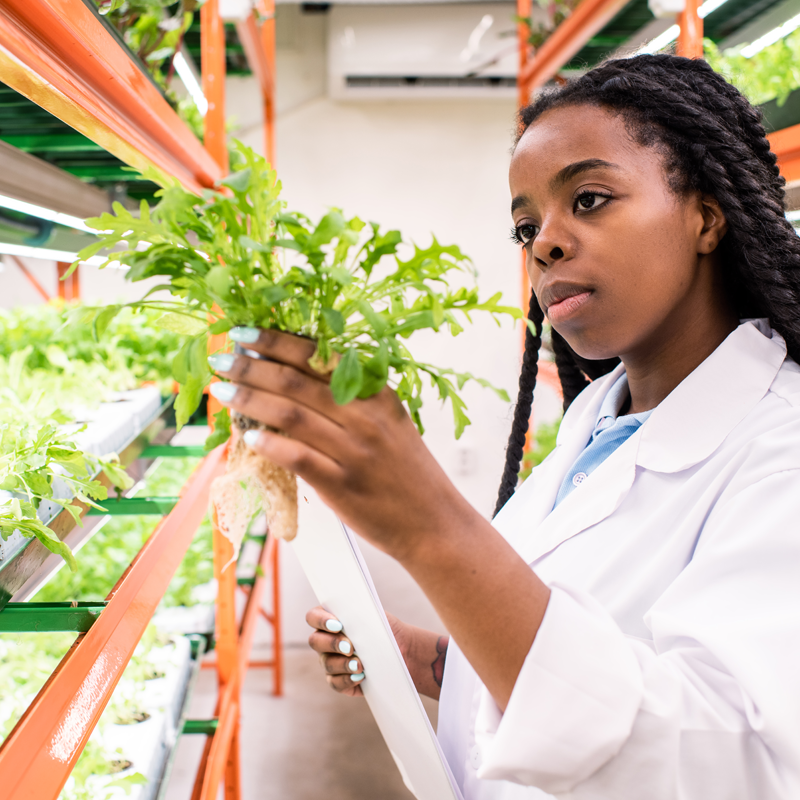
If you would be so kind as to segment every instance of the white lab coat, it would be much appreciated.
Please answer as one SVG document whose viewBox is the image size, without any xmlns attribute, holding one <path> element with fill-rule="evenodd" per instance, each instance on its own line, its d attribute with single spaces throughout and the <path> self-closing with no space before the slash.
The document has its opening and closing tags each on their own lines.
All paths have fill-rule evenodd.
<svg viewBox="0 0 800 800">
<path fill-rule="evenodd" d="M 556 449 L 532 474 L 496 518 L 495 525 L 553 592 L 544 619 L 503 714 L 453 642 L 448 652 L 439 715 L 439 739 L 466 800 L 531 800 L 549 795 L 577 800 L 796 800 L 800 797 L 800 367 L 786 356 L 785 342 L 762 321 L 743 323 L 656 408 L 645 424 L 553 511 L 553 503 L 562 479 L 589 439 L 602 399 L 623 368 L 595 382 L 578 397 L 563 419 Z"/>
</svg>

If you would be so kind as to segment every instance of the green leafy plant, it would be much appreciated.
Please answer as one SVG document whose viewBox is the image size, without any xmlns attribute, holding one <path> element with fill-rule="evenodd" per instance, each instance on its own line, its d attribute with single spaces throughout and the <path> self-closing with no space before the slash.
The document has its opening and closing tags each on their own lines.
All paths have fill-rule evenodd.
<svg viewBox="0 0 800 800">
<path fill-rule="evenodd" d="M 742 91 L 754 105 L 760 105 L 776 98 L 779 106 L 783 105 L 791 92 L 800 87 L 800 30 L 791 34 L 765 48 L 748 59 L 741 54 L 744 45 L 727 49 L 723 53 L 711 39 L 704 39 L 704 53 L 708 63 Z"/>
<path fill-rule="evenodd" d="M 546 13 L 543 21 L 540 15 L 532 15 L 528 17 L 515 17 L 516 21 L 527 26 L 529 31 L 528 42 L 535 50 L 540 48 L 562 22 L 569 17 L 581 0 L 535 0 L 536 4 Z"/>
<path fill-rule="evenodd" d="M 116 28 L 131 51 L 139 57 L 153 79 L 164 92 L 167 99 L 196 136 L 202 140 L 203 136 L 202 118 L 192 98 L 188 96 L 180 99 L 170 88 L 170 81 L 174 73 L 174 60 L 182 45 L 184 36 L 191 26 L 197 10 L 205 0 L 111 0 L 95 0 L 99 11 Z"/>
<path fill-rule="evenodd" d="M 156 277 L 165 279 L 134 307 L 163 310 L 159 325 L 187 339 L 173 362 L 173 375 L 181 386 L 175 409 L 179 425 L 184 424 L 197 407 L 211 375 L 206 361 L 208 334 L 222 334 L 234 326 L 252 326 L 286 331 L 315 340 L 316 350 L 310 362 L 317 371 L 331 373 L 331 387 L 336 401 L 341 404 L 377 393 L 389 381 L 422 431 L 421 415 L 423 376 L 428 376 L 441 398 L 452 403 L 457 437 L 469 423 L 459 391 L 468 380 L 491 386 L 484 379 L 417 361 L 404 343 L 415 331 L 444 329 L 455 335 L 463 331 L 462 322 L 478 312 L 521 318 L 521 310 L 500 304 L 500 293 L 481 301 L 476 286 L 452 286 L 454 281 L 474 274 L 469 259 L 455 246 L 444 246 L 434 239 L 428 248 L 410 247 L 407 258 L 401 258 L 401 233 L 347 217 L 335 208 L 315 224 L 303 214 L 285 212 L 276 175 L 263 158 L 237 142 L 234 149 L 238 159 L 219 190 L 199 198 L 174 184 L 160 192 L 161 200 L 152 211 L 143 203 L 138 218 L 117 203 L 114 213 L 87 221 L 99 231 L 99 241 L 79 254 L 84 259 L 112 246 L 114 259 L 130 267 L 126 277 L 133 282 Z M 122 306 L 83 310 L 82 322 L 92 322 L 100 335 Z M 149 296 L 158 290 L 169 290 L 174 300 L 161 300 Z M 509 399 L 503 390 L 494 389 L 503 400 Z"/>
<path fill-rule="evenodd" d="M 40 426 L 3 417 L 3 409 L 0 405 L 0 489 L 13 494 L 5 497 L 0 496 L 0 534 L 5 541 L 16 531 L 27 537 L 35 537 L 51 551 L 60 554 L 74 572 L 76 564 L 69 547 L 56 536 L 37 516 L 38 507 L 45 500 L 55 503 L 71 514 L 77 524 L 81 524 L 81 507 L 73 501 L 78 500 L 86 505 L 103 510 L 96 502 L 107 499 L 107 487 L 93 477 L 102 470 L 112 485 L 120 489 L 131 488 L 133 481 L 119 464 L 117 456 L 99 458 L 81 451 L 70 438 L 70 434 L 58 431 L 51 423 Z"/>
</svg>

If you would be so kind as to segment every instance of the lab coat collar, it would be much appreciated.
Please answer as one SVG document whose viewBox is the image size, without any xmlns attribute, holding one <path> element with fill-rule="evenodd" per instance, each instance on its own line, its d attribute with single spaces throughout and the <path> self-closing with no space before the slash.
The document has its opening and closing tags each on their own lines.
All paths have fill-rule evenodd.
<svg viewBox="0 0 800 800">
<path fill-rule="evenodd" d="M 785 342 L 763 319 L 743 323 L 655 409 L 647 421 L 591 474 L 580 489 L 553 509 L 555 498 L 564 476 L 588 443 L 604 397 L 625 369 L 621 364 L 608 375 L 596 381 L 576 398 L 562 422 L 555 450 L 534 478 L 525 483 L 495 519 L 495 524 L 527 562 L 531 563 L 573 536 L 602 521 L 619 507 L 633 484 L 637 466 L 661 472 L 675 472 L 690 467 L 711 455 L 735 426 L 747 415 L 766 394 L 786 356 Z"/>
<path fill-rule="evenodd" d="M 708 358 L 671 392 L 655 410 L 643 428 L 636 461 L 639 466 L 654 471 L 670 473 L 686 469 L 704 460 L 714 452 L 738 423 L 749 413 L 767 393 L 786 357 L 786 344 L 780 335 L 771 330 L 766 320 L 747 320 L 738 326 Z"/>
</svg>

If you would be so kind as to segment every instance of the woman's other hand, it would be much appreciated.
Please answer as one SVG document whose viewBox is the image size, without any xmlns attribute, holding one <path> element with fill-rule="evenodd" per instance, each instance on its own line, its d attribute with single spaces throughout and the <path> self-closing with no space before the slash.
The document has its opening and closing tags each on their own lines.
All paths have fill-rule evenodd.
<svg viewBox="0 0 800 800">
<path fill-rule="evenodd" d="M 363 696 L 360 684 L 365 676 L 364 666 L 355 652 L 351 641 L 345 636 L 341 622 L 326 610 L 318 606 L 309 611 L 306 616 L 307 623 L 316 630 L 309 637 L 310 647 L 319 654 L 329 685 L 337 691 L 350 696 Z M 407 624 L 387 612 L 387 617 L 399 649 L 419 693 L 438 700 L 441 686 L 447 648 L 449 641 L 448 637 Z M 349 651 L 350 655 L 343 655 L 343 649 Z"/>
<path fill-rule="evenodd" d="M 306 614 L 306 621 L 314 630 L 309 637 L 309 646 L 319 654 L 320 661 L 325 671 L 328 684 L 337 692 L 350 696 L 364 696 L 360 684 L 364 680 L 365 675 L 361 661 L 355 653 L 353 645 L 343 632 L 342 623 L 319 605 Z"/>
</svg>

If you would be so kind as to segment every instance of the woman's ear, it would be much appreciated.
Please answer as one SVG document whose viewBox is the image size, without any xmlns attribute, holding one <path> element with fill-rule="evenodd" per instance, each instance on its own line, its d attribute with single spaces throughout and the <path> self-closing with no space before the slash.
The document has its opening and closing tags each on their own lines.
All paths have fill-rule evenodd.
<svg viewBox="0 0 800 800">
<path fill-rule="evenodd" d="M 717 199 L 713 195 L 708 194 L 699 196 L 700 210 L 702 221 L 702 227 L 699 231 L 697 246 L 697 252 L 704 255 L 712 253 L 718 246 L 728 229 L 727 221 Z"/>
</svg>

